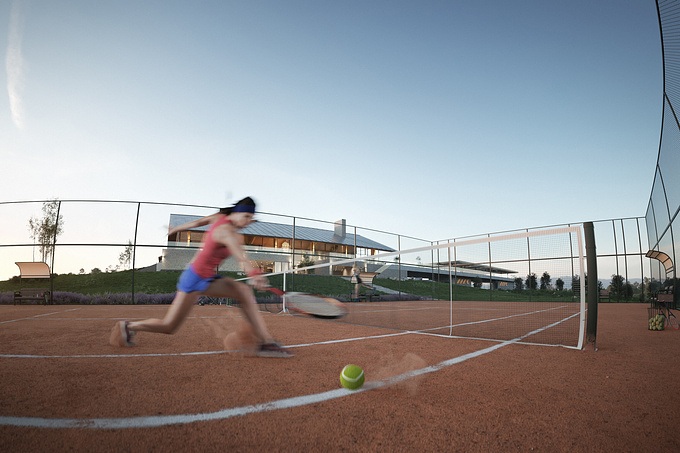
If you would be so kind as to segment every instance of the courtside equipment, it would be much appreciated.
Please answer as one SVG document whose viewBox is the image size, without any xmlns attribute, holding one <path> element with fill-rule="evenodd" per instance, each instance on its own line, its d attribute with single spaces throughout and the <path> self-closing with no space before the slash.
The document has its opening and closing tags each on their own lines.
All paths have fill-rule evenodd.
<svg viewBox="0 0 680 453">
<path fill-rule="evenodd" d="M 341 373 L 340 378 L 341 385 L 346 388 L 350 390 L 354 390 L 358 389 L 364 384 L 365 378 L 363 370 L 358 366 L 351 364 L 344 367 Z"/>
<path fill-rule="evenodd" d="M 663 314 L 657 314 L 653 317 L 649 317 L 649 330 L 659 331 L 664 330 L 665 326 L 665 318 Z"/>
</svg>

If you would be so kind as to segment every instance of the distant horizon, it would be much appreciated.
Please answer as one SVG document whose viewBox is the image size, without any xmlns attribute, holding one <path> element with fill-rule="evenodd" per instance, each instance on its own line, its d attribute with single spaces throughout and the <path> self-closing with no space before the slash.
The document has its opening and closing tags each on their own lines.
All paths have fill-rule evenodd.
<svg viewBox="0 0 680 453">
<path fill-rule="evenodd" d="M 179 210 L 176 204 L 166 205 L 160 202 L 76 200 L 59 200 L 61 204 L 60 214 L 64 219 L 64 236 L 60 236 L 57 241 L 56 273 L 77 273 L 81 267 L 88 272 L 95 267 L 103 270 L 116 265 L 118 253 L 134 238 L 136 223 L 138 227 L 138 254 L 136 260 L 137 268 L 156 264 L 160 250 L 167 247 L 168 224 L 172 215 L 201 216 L 215 213 L 214 208 L 184 205 Z M 16 212 L 9 217 L 16 219 L 24 218 L 24 222 L 10 224 L 6 230 L 4 245 L 13 244 L 26 244 L 10 257 L 11 251 L 17 247 L 0 247 L 0 258 L 4 256 L 5 260 L 0 260 L 0 278 L 7 279 L 19 274 L 13 261 L 30 261 L 39 257 L 36 245 L 31 244 L 27 222 L 30 217 L 41 217 L 41 202 L 22 202 L 0 205 L 0 211 L 12 207 Z M 458 238 L 449 238 L 433 241 L 413 238 L 394 232 L 377 231 L 369 227 L 356 226 L 348 223 L 347 228 L 360 235 L 396 249 L 400 241 L 402 251 L 455 239 L 459 240 L 498 234 L 493 232 Z M 290 222 L 297 218 L 297 227 L 310 227 L 333 230 L 336 221 L 331 221 L 292 217 L 286 214 L 257 213 L 259 220 L 285 224 L 286 220 Z M 78 247 L 77 259 L 82 260 L 81 264 L 68 264 L 69 258 L 60 255 L 60 251 L 68 250 L 72 247 L 64 244 L 83 244 L 118 244 L 118 247 Z M 599 234 L 597 240 L 605 242 L 597 244 L 599 253 L 603 255 L 614 254 L 607 248 L 613 246 L 613 232 L 608 236 Z M 505 234 L 556 227 L 562 227 L 567 225 L 529 227 L 501 233 Z M 615 263 L 603 263 L 599 264 L 609 277 L 615 270 Z M 99 232 L 90 229 L 91 216 L 98 212 Z M 602 226 L 605 233 L 612 219 L 596 222 L 596 233 Z M 141 208 L 139 221 L 135 222 L 137 206 Z M 642 217 L 624 219 L 636 223 Z M 613 219 L 617 222 L 622 219 Z"/>
</svg>

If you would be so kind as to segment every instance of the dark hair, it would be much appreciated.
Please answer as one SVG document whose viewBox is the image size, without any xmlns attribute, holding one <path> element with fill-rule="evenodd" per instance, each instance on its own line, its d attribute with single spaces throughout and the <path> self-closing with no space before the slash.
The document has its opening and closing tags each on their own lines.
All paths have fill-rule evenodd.
<svg viewBox="0 0 680 453">
<path fill-rule="evenodd" d="M 255 201 L 250 197 L 245 197 L 239 201 L 234 205 L 230 207 L 221 208 L 219 211 L 220 214 L 224 214 L 227 215 L 231 214 L 234 208 L 234 207 L 242 205 L 255 207 L 256 205 Z"/>
</svg>

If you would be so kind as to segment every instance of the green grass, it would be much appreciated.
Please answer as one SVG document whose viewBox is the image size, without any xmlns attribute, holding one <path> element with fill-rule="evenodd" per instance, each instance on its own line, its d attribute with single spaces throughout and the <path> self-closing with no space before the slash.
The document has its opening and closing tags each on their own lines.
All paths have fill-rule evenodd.
<svg viewBox="0 0 680 453">
<path fill-rule="evenodd" d="M 54 291 L 71 292 L 86 295 L 92 295 L 126 293 L 132 292 L 132 271 L 123 271 L 110 273 L 75 275 L 77 274 L 67 274 L 57 275 L 53 277 Z M 167 272 L 135 272 L 135 293 L 159 294 L 174 293 L 180 272 L 169 271 Z M 0 292 L 14 291 L 22 287 L 49 288 L 49 280 L 29 280 L 21 283 L 11 280 L 0 282 Z"/>
<path fill-rule="evenodd" d="M 54 280 L 54 291 L 71 292 L 86 295 L 94 295 L 128 293 L 132 293 L 132 271 L 77 275 L 73 274 L 55 275 Z M 350 282 L 338 277 L 309 275 L 296 275 L 292 278 L 287 275 L 287 290 L 314 293 L 337 297 L 341 295 L 347 295 L 352 292 L 353 286 Z M 163 271 L 161 272 L 135 272 L 134 277 L 135 293 L 160 294 L 175 293 L 180 271 Z M 49 280 L 25 280 L 22 284 L 16 279 L 7 281 L 0 281 L 0 292 L 11 292 L 24 287 L 49 288 Z M 271 285 L 281 289 L 283 284 L 283 275 L 277 275 L 269 279 Z M 242 278 L 236 274 L 223 274 L 233 278 Z"/>
<path fill-rule="evenodd" d="M 453 300 L 486 301 L 539 301 L 572 302 L 573 291 L 525 291 L 519 292 L 503 290 L 491 290 L 466 286 L 453 285 Z M 373 282 L 377 285 L 411 294 L 432 298 L 446 300 L 450 300 L 450 290 L 449 283 L 440 283 L 431 281 L 413 280 L 405 280 L 401 281 L 375 278 Z"/>
<path fill-rule="evenodd" d="M 132 271 L 77 275 L 73 274 L 55 275 L 54 280 L 54 290 L 89 295 L 132 293 Z M 353 292 L 354 285 L 347 280 L 334 276 L 324 276 L 300 274 L 293 277 L 287 276 L 287 290 L 313 293 L 333 297 L 347 296 Z M 376 278 L 373 283 L 391 289 L 428 298 L 449 300 L 449 283 L 438 283 L 430 281 L 412 280 L 400 281 Z M 135 272 L 135 293 L 158 294 L 175 293 L 177 281 L 181 272 L 177 271 L 164 271 L 160 272 Z M 462 286 L 454 286 L 454 300 L 464 300 L 525 301 L 529 300 L 529 292 L 498 291 Z M 539 301 L 572 301 L 572 291 L 531 291 L 531 300 Z M 0 292 L 9 292 L 17 290 L 21 287 L 48 287 L 49 282 L 39 280 L 20 283 L 16 280 L 0 281 Z M 271 286 L 283 288 L 283 275 L 276 275 L 269 279 Z M 240 278 L 235 274 L 227 274 L 233 278 Z"/>
<path fill-rule="evenodd" d="M 348 281 L 340 277 L 334 276 L 327 276 L 299 274 L 292 277 L 289 274 L 286 278 L 286 290 L 311 293 L 332 297 L 348 296 L 354 290 L 354 285 Z M 283 287 L 283 275 L 277 275 L 269 278 L 270 285 L 279 288 Z"/>
</svg>

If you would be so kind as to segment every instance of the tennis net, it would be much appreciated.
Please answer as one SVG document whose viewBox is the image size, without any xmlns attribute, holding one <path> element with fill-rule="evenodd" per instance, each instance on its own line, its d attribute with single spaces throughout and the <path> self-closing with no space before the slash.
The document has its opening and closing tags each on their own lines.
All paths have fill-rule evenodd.
<svg viewBox="0 0 680 453">
<path fill-rule="evenodd" d="M 346 303 L 349 314 L 340 320 L 334 321 L 442 336 L 563 346 L 580 349 L 583 345 L 585 324 L 585 295 L 584 250 L 581 227 L 576 226 L 445 241 L 428 246 L 354 258 L 315 256 L 316 260 L 307 259 L 304 267 L 297 267 L 290 271 L 268 275 L 271 284 L 285 290 L 311 293 L 334 298 Z M 258 299 L 263 309 L 272 312 L 285 312 L 286 308 L 279 297 L 259 295 Z"/>
</svg>

